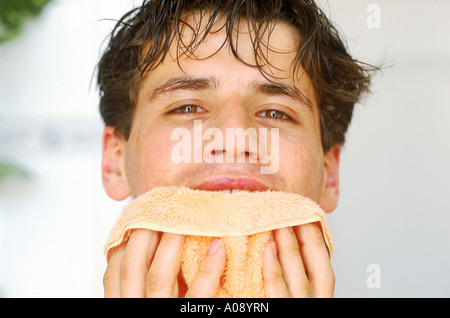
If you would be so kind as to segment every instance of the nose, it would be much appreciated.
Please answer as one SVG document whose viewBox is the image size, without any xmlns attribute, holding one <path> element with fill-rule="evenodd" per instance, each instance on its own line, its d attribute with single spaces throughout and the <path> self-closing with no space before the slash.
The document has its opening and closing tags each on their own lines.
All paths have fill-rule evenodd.
<svg viewBox="0 0 450 318">
<path fill-rule="evenodd" d="M 232 163 L 256 163 L 258 160 L 258 141 L 257 130 L 252 124 L 252 118 L 245 104 L 238 100 L 231 99 L 222 105 L 211 124 L 216 129 L 220 131 L 219 136 L 215 135 L 214 139 L 219 137 L 223 140 L 214 140 L 214 147 L 208 145 L 212 149 L 210 153 L 212 157 L 222 157 L 223 162 Z"/>
</svg>

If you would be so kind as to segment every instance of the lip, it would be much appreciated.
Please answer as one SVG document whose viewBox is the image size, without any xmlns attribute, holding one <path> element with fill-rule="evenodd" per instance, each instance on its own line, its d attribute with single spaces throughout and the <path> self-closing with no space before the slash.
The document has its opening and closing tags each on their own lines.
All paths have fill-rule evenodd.
<svg viewBox="0 0 450 318">
<path fill-rule="evenodd" d="M 249 178 L 245 177 L 216 177 L 216 178 L 206 181 L 195 187 L 193 189 L 199 190 L 216 191 L 236 189 L 236 190 L 259 191 L 266 191 L 270 189 L 268 186 L 254 179 Z"/>
</svg>

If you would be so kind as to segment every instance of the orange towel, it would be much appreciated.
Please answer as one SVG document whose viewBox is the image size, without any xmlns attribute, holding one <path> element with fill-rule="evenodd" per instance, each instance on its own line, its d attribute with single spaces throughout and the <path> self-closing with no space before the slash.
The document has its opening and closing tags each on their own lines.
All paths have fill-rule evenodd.
<svg viewBox="0 0 450 318">
<path fill-rule="evenodd" d="M 295 194 L 275 191 L 255 192 L 243 191 L 231 194 L 226 193 L 197 190 L 181 187 L 157 187 L 133 200 L 125 209 L 113 228 L 105 246 L 105 254 L 108 259 L 113 249 L 128 240 L 133 229 L 142 228 L 156 231 L 187 235 L 182 258 L 180 285 L 183 286 L 180 296 L 183 296 L 195 277 L 202 259 L 211 240 L 215 237 L 220 237 L 227 249 L 227 264 L 216 297 L 264 297 L 262 274 L 262 256 L 265 245 L 270 238 L 274 229 L 319 222 L 326 245 L 331 256 L 334 249 L 332 239 L 323 210 L 312 200 Z"/>
</svg>

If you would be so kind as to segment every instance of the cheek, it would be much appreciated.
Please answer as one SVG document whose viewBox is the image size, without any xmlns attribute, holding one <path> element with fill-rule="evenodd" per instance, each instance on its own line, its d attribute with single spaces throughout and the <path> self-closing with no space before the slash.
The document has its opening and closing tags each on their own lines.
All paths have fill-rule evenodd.
<svg viewBox="0 0 450 318">
<path fill-rule="evenodd" d="M 323 161 L 320 150 L 313 142 L 297 139 L 298 141 L 294 142 L 287 140 L 280 140 L 280 173 L 288 186 L 290 191 L 309 197 L 314 200 L 317 200 L 321 188 L 323 172 Z"/>
<path fill-rule="evenodd" d="M 130 147 L 127 158 L 127 171 L 129 171 L 128 180 L 134 197 L 135 196 L 150 191 L 153 187 L 170 184 L 174 169 L 171 158 L 172 142 L 169 133 L 155 129 L 144 132 L 137 138 L 134 141 Z"/>
</svg>

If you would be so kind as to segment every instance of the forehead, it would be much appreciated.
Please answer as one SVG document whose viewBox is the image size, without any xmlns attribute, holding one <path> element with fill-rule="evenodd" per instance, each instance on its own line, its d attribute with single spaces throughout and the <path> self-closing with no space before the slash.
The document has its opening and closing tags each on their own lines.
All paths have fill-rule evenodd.
<svg viewBox="0 0 450 318">
<path fill-rule="evenodd" d="M 298 33 L 293 26 L 280 20 L 266 21 L 267 22 L 250 20 L 243 16 L 239 17 L 229 22 L 229 18 L 223 17 L 212 20 L 207 13 L 192 12 L 185 15 L 176 33 L 181 41 L 181 48 L 188 47 L 191 43 L 195 47 L 212 36 L 226 35 L 225 44 L 234 46 L 236 49 L 241 41 L 251 40 L 253 47 L 261 53 L 266 50 L 278 52 L 285 52 L 296 51 L 299 43 L 299 37 Z"/>
<path fill-rule="evenodd" d="M 305 94 L 308 99 L 315 103 L 315 93 L 308 76 L 301 67 L 294 72 L 294 62 L 297 57 L 297 52 L 300 41 L 298 32 L 293 26 L 281 21 L 266 24 L 256 28 L 243 17 L 232 26 L 227 25 L 225 19 L 220 19 L 211 24 L 206 14 L 192 13 L 187 15 L 175 35 L 168 52 L 163 62 L 149 73 L 143 84 L 147 87 L 147 91 L 154 90 L 157 86 L 173 77 L 179 77 L 184 75 L 221 78 L 236 79 L 243 82 L 250 81 L 264 80 L 278 82 L 289 85 Z M 152 50 L 149 46 L 146 50 Z"/>
<path fill-rule="evenodd" d="M 268 75 L 275 75 L 275 70 L 289 71 L 296 56 L 300 41 L 298 31 L 292 26 L 282 21 L 262 22 L 249 21 L 244 17 L 233 18 L 232 22 L 224 17 L 216 17 L 212 18 L 208 12 L 193 11 L 183 15 L 178 25 L 172 27 L 172 32 L 168 49 L 154 46 L 160 46 L 162 42 L 149 40 L 144 47 L 142 64 L 146 69 L 147 63 L 152 65 L 151 53 L 160 50 L 166 51 L 160 64 L 166 64 L 167 60 L 178 62 L 191 59 L 199 61 L 204 60 L 224 50 L 232 53 L 235 58 L 248 66 L 257 67 Z"/>
</svg>

